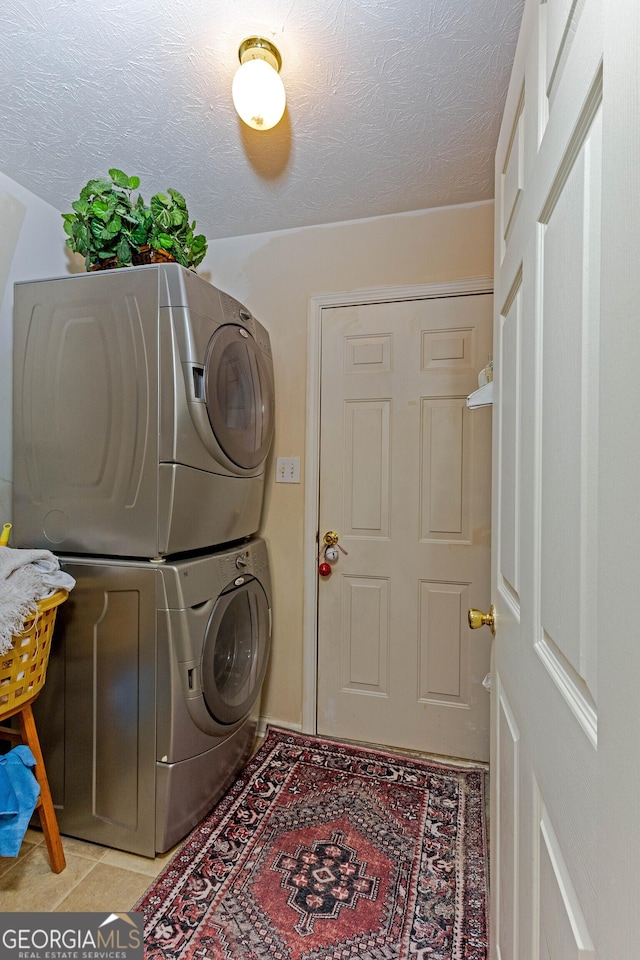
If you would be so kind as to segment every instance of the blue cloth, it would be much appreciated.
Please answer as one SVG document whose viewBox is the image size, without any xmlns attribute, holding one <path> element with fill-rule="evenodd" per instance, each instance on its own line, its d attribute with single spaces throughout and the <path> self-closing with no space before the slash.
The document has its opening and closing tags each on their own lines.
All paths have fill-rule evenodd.
<svg viewBox="0 0 640 960">
<path fill-rule="evenodd" d="M 17 856 L 40 792 L 40 787 L 33 771 L 36 761 L 29 747 L 25 745 L 19 745 L 0 758 L 0 856 L 13 857 Z"/>
</svg>

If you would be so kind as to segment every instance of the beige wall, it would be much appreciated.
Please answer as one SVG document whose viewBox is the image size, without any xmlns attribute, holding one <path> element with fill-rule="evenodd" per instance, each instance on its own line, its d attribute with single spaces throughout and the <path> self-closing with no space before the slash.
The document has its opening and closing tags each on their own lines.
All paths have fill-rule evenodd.
<svg viewBox="0 0 640 960">
<path fill-rule="evenodd" d="M 269 544 L 274 584 L 274 634 L 272 658 L 261 711 L 270 719 L 293 727 L 301 723 L 302 709 L 304 475 L 300 485 L 274 484 L 276 456 L 299 456 L 304 465 L 306 408 L 307 330 L 309 299 L 312 295 L 389 286 L 446 281 L 492 274 L 493 203 L 486 203 L 301 229 L 214 241 L 199 272 L 242 301 L 265 323 L 272 337 L 277 395 L 276 437 L 268 466 L 263 533 Z M 0 523 L 10 518 L 11 460 L 11 350 L 12 282 L 59 275 L 83 268 L 65 249 L 59 213 L 0 173 L 0 204 L 7 226 L 5 242 L 0 244 L 0 495 Z"/>
<path fill-rule="evenodd" d="M 277 408 L 275 440 L 267 471 L 263 534 L 268 541 L 274 585 L 274 628 L 272 658 L 261 711 L 270 720 L 293 726 L 302 722 L 303 577 L 304 476 L 300 485 L 274 484 L 276 456 L 298 456 L 304 465 L 306 402 L 307 334 L 309 299 L 313 295 L 387 286 L 435 283 L 493 274 L 493 203 L 483 203 L 352 222 L 222 240 L 211 243 L 207 257 L 199 272 L 247 305 L 270 331 L 274 358 Z"/>
</svg>

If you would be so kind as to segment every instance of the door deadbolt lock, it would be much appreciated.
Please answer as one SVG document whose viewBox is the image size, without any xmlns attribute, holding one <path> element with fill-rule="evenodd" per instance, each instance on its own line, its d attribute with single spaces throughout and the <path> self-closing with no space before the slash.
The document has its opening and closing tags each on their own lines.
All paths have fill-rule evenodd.
<svg viewBox="0 0 640 960">
<path fill-rule="evenodd" d="M 488 614 L 474 608 L 469 608 L 468 613 L 468 620 L 470 629 L 477 629 L 485 625 L 489 626 L 491 632 L 495 637 L 496 627 L 496 612 L 495 607 L 492 603 Z"/>
</svg>

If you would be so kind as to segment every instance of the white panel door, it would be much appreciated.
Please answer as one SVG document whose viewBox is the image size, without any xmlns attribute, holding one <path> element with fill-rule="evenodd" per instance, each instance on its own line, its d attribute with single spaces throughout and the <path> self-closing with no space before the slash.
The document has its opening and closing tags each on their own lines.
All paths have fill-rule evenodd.
<svg viewBox="0 0 640 960">
<path fill-rule="evenodd" d="M 496 157 L 496 271 L 493 554 L 492 590 L 497 612 L 492 695 L 492 956 L 497 960 L 591 960 L 595 957 L 598 878 L 596 873 L 598 726 L 600 699 L 597 674 L 598 491 L 601 306 L 600 302 L 603 114 L 601 0 L 528 0 Z M 623 960 L 623 955 L 603 950 L 602 959 Z"/>
<path fill-rule="evenodd" d="M 327 530 L 338 532 L 343 549 L 329 576 L 318 584 L 318 732 L 325 735 L 474 759 L 488 760 L 489 696 L 481 684 L 489 668 L 490 638 L 469 633 L 466 608 L 488 602 L 490 578 L 490 516 L 491 408 L 468 410 L 466 400 L 491 352 L 492 297 L 486 294 L 325 309 L 322 316 L 320 539 Z"/>
</svg>

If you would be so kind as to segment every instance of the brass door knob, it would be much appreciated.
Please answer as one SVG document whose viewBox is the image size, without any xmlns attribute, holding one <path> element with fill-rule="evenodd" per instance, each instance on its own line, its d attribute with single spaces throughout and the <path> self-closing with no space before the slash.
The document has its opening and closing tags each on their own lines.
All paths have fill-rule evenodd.
<svg viewBox="0 0 640 960">
<path fill-rule="evenodd" d="M 327 531 L 324 535 L 323 542 L 326 547 L 329 547 L 337 545 L 339 538 L 338 534 L 333 531 Z"/>
<path fill-rule="evenodd" d="M 495 635 L 495 631 L 496 612 L 495 607 L 492 603 L 488 614 L 474 608 L 468 609 L 468 621 L 471 629 L 477 629 L 485 625 L 489 626 L 492 634 Z"/>
</svg>

